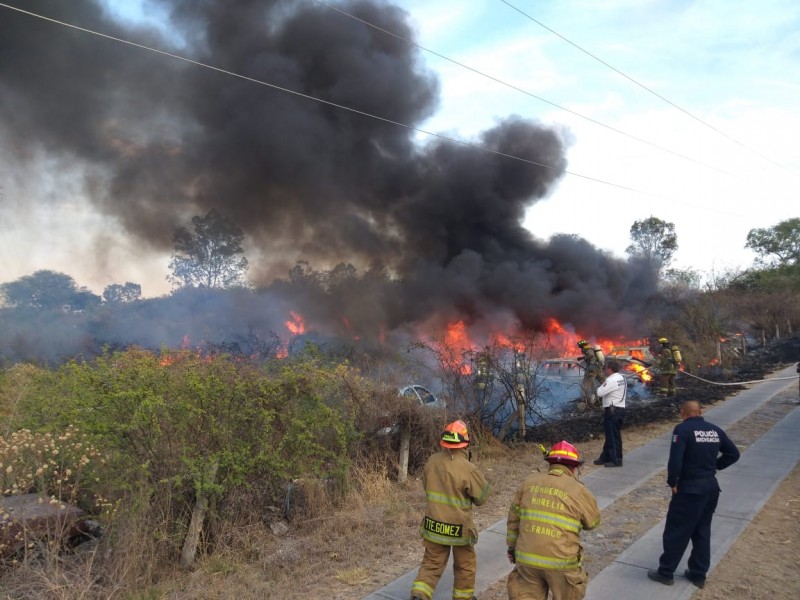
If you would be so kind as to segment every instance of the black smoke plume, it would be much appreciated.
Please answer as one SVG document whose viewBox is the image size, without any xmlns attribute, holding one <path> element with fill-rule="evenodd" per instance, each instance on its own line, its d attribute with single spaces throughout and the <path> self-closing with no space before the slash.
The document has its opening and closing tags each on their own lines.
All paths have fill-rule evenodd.
<svg viewBox="0 0 800 600">
<path fill-rule="evenodd" d="M 0 126 L 5 150 L 21 163 L 41 153 L 83 176 L 87 194 L 100 212 L 118 218 L 129 235 L 154 250 L 169 253 L 174 229 L 213 207 L 240 226 L 248 238 L 252 281 L 257 287 L 274 289 L 319 320 L 345 321 L 365 331 L 390 330 L 437 315 L 477 322 L 502 313 L 523 328 L 537 329 L 550 316 L 601 336 L 631 331 L 636 314 L 653 289 L 652 281 L 574 236 L 559 236 L 546 243 L 535 239 L 521 225 L 526 207 L 551 193 L 566 167 L 564 132 L 512 115 L 470 142 L 497 152 L 492 153 L 440 139 L 418 144 L 413 130 L 360 114 L 367 113 L 415 127 L 436 111 L 439 85 L 414 46 L 311 2 L 248 0 L 153 0 L 148 6 L 166 16 L 166 28 L 125 22 L 109 12 L 99 0 L 19 0 L 10 2 L 35 13 L 167 51 L 354 110 L 350 111 L 6 9 L 0 11 L 0 108 L 5 116 Z M 340 6 L 361 19 L 408 38 L 414 37 L 406 12 L 380 0 L 346 0 Z M 356 265 L 342 285 L 303 286 L 303 277 L 285 280 L 288 269 L 300 259 L 322 270 L 340 263 Z"/>
</svg>

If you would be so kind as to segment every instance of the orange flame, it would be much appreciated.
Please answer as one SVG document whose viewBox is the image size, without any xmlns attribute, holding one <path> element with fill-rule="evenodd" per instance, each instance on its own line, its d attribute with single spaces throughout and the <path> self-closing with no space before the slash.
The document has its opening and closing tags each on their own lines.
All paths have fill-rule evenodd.
<svg viewBox="0 0 800 600">
<path fill-rule="evenodd" d="M 306 330 L 305 323 L 303 317 L 294 311 L 290 311 L 290 315 L 291 319 L 286 321 L 285 324 L 290 333 L 294 336 L 304 334 Z"/>
<path fill-rule="evenodd" d="M 466 329 L 466 325 L 462 320 L 446 325 L 445 343 L 446 347 L 452 350 L 456 356 L 461 357 L 467 352 L 474 349 L 474 344 L 470 339 Z M 472 373 L 472 366 L 466 363 L 452 365 L 463 375 L 468 375 Z"/>
<path fill-rule="evenodd" d="M 525 349 L 525 344 L 519 341 L 514 340 L 507 336 L 501 333 L 494 333 L 493 340 L 496 345 L 518 351 L 519 352 L 523 352 Z"/>
<path fill-rule="evenodd" d="M 647 369 L 646 371 L 646 367 L 640 364 L 633 362 L 631 362 L 626 365 L 625 369 L 637 373 L 642 382 L 647 382 L 652 381 L 653 377 Z"/>
<path fill-rule="evenodd" d="M 304 318 L 298 313 L 294 311 L 289 311 L 290 318 L 285 323 L 285 325 L 290 334 L 290 337 L 294 337 L 306 333 L 306 326 Z M 288 357 L 288 347 L 289 343 L 287 340 L 277 348 L 275 356 L 279 359 L 284 359 Z"/>
</svg>

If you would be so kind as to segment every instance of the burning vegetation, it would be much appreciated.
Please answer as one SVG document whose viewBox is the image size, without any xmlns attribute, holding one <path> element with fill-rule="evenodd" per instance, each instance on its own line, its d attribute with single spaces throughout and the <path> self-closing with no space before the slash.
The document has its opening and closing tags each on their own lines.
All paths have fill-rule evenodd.
<svg viewBox="0 0 800 600">
<path fill-rule="evenodd" d="M 147 316 L 118 314 L 87 323 L 88 339 L 100 345 L 177 346 L 174 335 L 220 343 L 281 331 L 289 310 L 304 316 L 322 337 L 387 344 L 463 322 L 469 330 L 544 331 L 549 317 L 601 336 L 634 335 L 636 319 L 656 287 L 649 270 L 609 256 L 580 238 L 560 234 L 548 242 L 536 239 L 521 225 L 527 208 L 551 194 L 567 167 L 565 151 L 572 138 L 567 130 L 512 115 L 467 142 L 490 151 L 439 139 L 419 145 L 412 130 L 238 80 L 227 78 L 221 95 L 220 74 L 88 35 L 76 35 L 10 10 L 0 24 L 0 49 L 24 58 L 0 70 L 0 104 L 19 117 L 0 125 L 20 146 L 18 157 L 41 150 L 71 167 L 99 210 L 120 222 L 135 245 L 166 252 L 173 241 L 194 252 L 183 225 L 186 214 L 201 214 L 196 223 L 206 226 L 209 215 L 220 214 L 242 231 L 253 292 L 217 298 L 213 314 L 198 315 L 193 305 L 212 298 L 185 298 L 151 307 Z M 160 0 L 175 36 L 165 36 L 159 28 L 118 21 L 95 0 L 40 1 L 36 9 L 51 18 L 84 24 L 126 38 L 149 37 L 153 45 L 260 80 L 277 81 L 297 92 L 415 126 L 431 115 L 437 104 L 439 81 L 422 63 L 415 47 L 352 19 L 333 16 L 325 6 L 297 2 L 204 2 L 189 10 L 184 0 Z M 413 40 L 414 35 L 405 12 L 382 1 L 355 0 L 344 5 L 355 16 Z M 189 277 L 182 257 L 173 257 L 175 282 L 235 281 L 237 277 Z M 68 57 L 85 68 L 68 74 L 48 59 L 55 55 Z M 192 321 L 183 331 L 174 331 L 168 319 Z M 64 106 L 78 107 L 66 118 L 57 118 Z M 153 322 L 159 308 L 165 322 Z"/>
<path fill-rule="evenodd" d="M 658 288 L 658 273 L 640 262 L 618 260 L 572 234 L 537 240 L 522 224 L 527 208 L 552 194 L 566 169 L 569 131 L 512 115 L 462 145 L 440 139 L 419 145 L 412 130 L 434 112 L 440 86 L 413 46 L 308 2 L 158 0 L 171 31 L 117 19 L 99 0 L 39 0 L 33 4 L 43 15 L 149 44 L 325 101 L 314 102 L 205 69 L 8 11 L 0 21 L 0 55 L 17 57 L 0 68 L 0 106 L 16 117 L 0 122 L 0 132 L 15 145 L 10 168 L 24 177 L 30 156 L 51 160 L 99 212 L 119 222 L 130 245 L 163 255 L 175 240 L 188 255 L 202 248 L 181 225 L 191 213 L 199 229 L 221 227 L 234 251 L 244 239 L 251 285 L 238 287 L 242 273 L 196 279 L 178 259 L 174 280 L 182 284 L 165 297 L 142 299 L 135 283 L 117 287 L 104 302 L 72 284 L 69 304 L 59 297 L 43 306 L 40 294 L 6 284 L 0 317 L 0 410 L 13 430 L 59 431 L 75 425 L 109 456 L 75 494 L 75 504 L 117 528 L 103 541 L 107 573 L 90 581 L 113 580 L 114 592 L 135 590 L 157 578 L 159 569 L 185 555 L 191 530 L 202 554 L 248 543 L 236 531 L 270 531 L 281 522 L 315 523 L 331 508 L 363 503 L 373 485 L 389 490 L 397 468 L 395 437 L 375 433 L 397 423 L 411 433 L 410 469 L 415 470 L 431 450 L 445 418 L 465 417 L 483 447 L 492 449 L 495 439 L 578 440 L 598 430 L 596 413 L 575 408 L 580 374 L 576 341 L 586 339 L 623 363 L 644 399 L 651 370 L 650 342 L 661 334 L 682 341 L 691 371 L 717 357 L 720 378 L 737 358 L 712 348 L 720 336 L 739 323 L 720 312 L 719 298 L 693 293 L 676 299 Z M 378 0 L 346 0 L 342 6 L 359 18 L 413 40 L 414 34 L 405 11 Z M 398 395 L 398 390 L 417 381 L 436 386 L 440 410 Z M 777 299 L 759 325 L 761 331 L 798 322 Z M 15 485 L 20 493 L 52 493 L 27 476 Z M 205 504 L 212 517 L 199 525 L 189 516 Z M 364 117 L 376 113 L 407 127 Z M 332 104 L 357 107 L 359 112 L 337 110 Z M 111 262 L 99 250 L 98 269 Z M 654 413 L 630 411 L 632 421 Z M 65 69 L 59 56 L 82 68 Z M 9 457 L 15 444 L 0 444 Z"/>
</svg>

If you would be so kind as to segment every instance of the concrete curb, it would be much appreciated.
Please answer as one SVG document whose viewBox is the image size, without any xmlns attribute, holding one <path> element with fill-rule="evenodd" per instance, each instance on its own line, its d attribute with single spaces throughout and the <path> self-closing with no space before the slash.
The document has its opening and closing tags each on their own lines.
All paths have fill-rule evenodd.
<svg viewBox="0 0 800 600">
<path fill-rule="evenodd" d="M 666 467 L 670 437 L 667 433 L 625 455 L 625 466 L 620 469 L 599 469 L 582 478 L 583 483 L 596 495 L 601 510 L 641 485 Z M 746 416 L 785 389 L 797 383 L 790 381 L 774 381 L 770 379 L 795 375 L 795 366 L 771 374 L 767 381 L 751 385 L 746 389 L 704 413 L 708 420 L 724 428 Z M 475 593 L 484 591 L 509 574 L 511 567 L 506 556 L 505 531 L 505 518 L 481 532 L 476 548 L 478 564 Z M 605 572 L 626 567 L 635 571 L 625 572 L 625 583 L 642 575 L 646 583 L 652 584 L 643 595 L 629 594 L 627 588 L 621 597 L 619 585 L 614 585 L 615 600 L 620 597 L 657 599 L 653 587 L 677 591 L 684 586 L 662 586 L 649 581 L 641 568 L 620 562 L 627 553 L 660 527 L 656 526 L 590 582 L 589 593 L 604 594 L 604 583 L 594 584 L 595 580 L 605 581 Z M 364 600 L 408 600 L 418 568 L 406 573 L 388 585 L 368 595 Z M 433 600 L 450 600 L 452 593 L 452 566 L 448 565 L 437 587 Z M 722 498 L 712 527 L 715 539 L 723 540 L 724 524 L 729 517 L 724 516 Z M 658 534 L 658 552 L 647 568 L 653 568 L 660 554 L 660 531 L 664 529 L 662 522 Z M 732 522 L 730 531 L 735 533 L 731 543 L 748 522 L 738 518 L 744 525 L 737 530 Z M 587 594 L 587 600 L 599 600 L 610 596 Z M 742 459 L 728 470 L 735 473 L 734 468 L 747 464 L 743 455 Z M 719 475 L 724 497 L 727 483 L 723 478 L 725 471 Z M 791 415 L 800 414 L 796 409 L 773 428 L 774 430 Z M 712 565 L 716 564 L 729 546 L 718 557 L 712 556 Z M 757 513 L 769 495 L 761 500 L 753 514 Z M 770 495 L 780 480 L 770 483 Z M 667 598 L 677 598 L 682 596 L 663 596 Z M 755 443 L 746 453 L 757 447 Z M 652 539 L 642 543 L 653 544 Z M 697 589 L 684 580 L 693 590 Z M 797 445 L 792 439 L 790 445 Z M 716 546 L 712 545 L 712 554 Z"/>
<path fill-rule="evenodd" d="M 744 529 L 768 500 L 785 476 L 790 473 L 800 459 L 800 447 L 796 442 L 796 435 L 800 428 L 800 406 L 788 414 L 744 452 L 737 463 L 717 475 L 722 492 L 712 525 L 711 570 L 716 566 Z M 664 526 L 664 519 L 647 532 L 591 581 L 586 596 L 587 600 L 615 600 L 621 597 L 637 598 L 678 600 L 690 598 L 698 589 L 682 576 L 690 551 L 686 552 L 676 572 L 675 585 L 666 586 L 650 581 L 646 576 L 646 570 L 657 568 L 662 548 L 661 540 Z"/>
</svg>

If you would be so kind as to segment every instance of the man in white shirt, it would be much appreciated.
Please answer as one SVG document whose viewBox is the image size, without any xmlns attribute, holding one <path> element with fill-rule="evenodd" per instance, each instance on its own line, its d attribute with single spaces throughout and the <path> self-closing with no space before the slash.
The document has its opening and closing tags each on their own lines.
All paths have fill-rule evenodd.
<svg viewBox="0 0 800 600">
<path fill-rule="evenodd" d="M 623 467 L 623 455 L 621 429 L 624 419 L 627 388 L 627 380 L 619 373 L 620 365 L 616 360 L 609 360 L 605 366 L 607 377 L 605 381 L 597 390 L 597 396 L 602 399 L 605 440 L 603 450 L 599 458 L 593 461 L 595 465 L 603 465 L 607 467 Z"/>
</svg>

